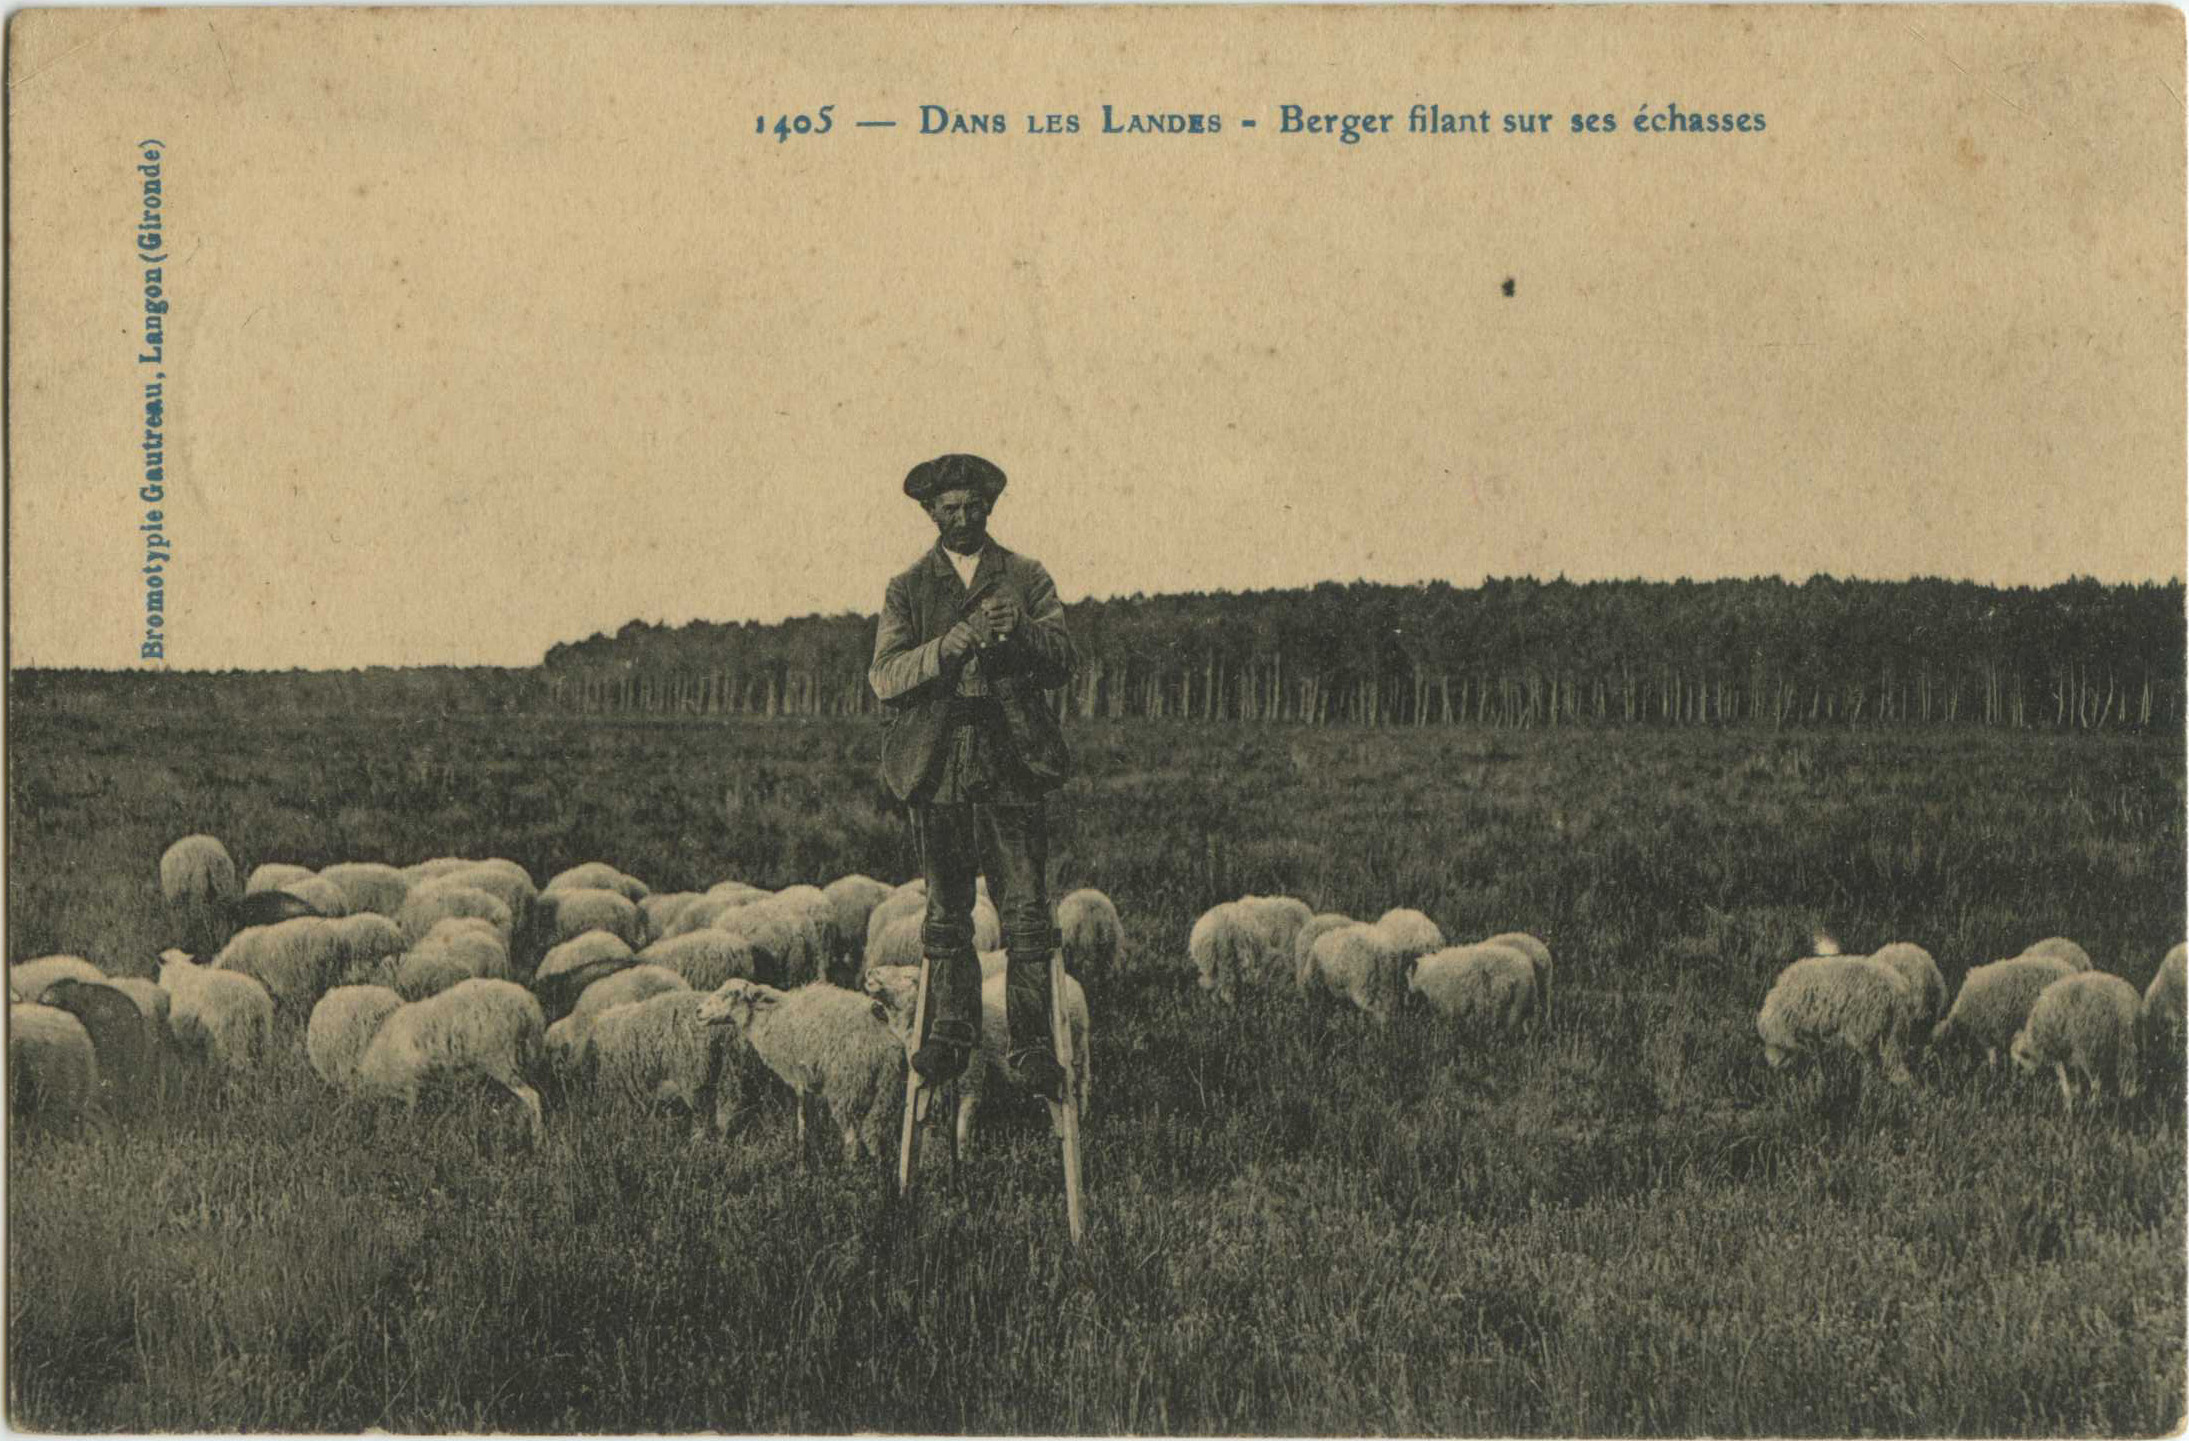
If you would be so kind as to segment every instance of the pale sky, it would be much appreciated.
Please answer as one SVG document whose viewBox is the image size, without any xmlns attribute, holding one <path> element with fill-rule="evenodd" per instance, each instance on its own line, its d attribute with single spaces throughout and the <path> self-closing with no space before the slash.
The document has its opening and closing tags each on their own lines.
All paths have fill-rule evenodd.
<svg viewBox="0 0 2189 1441">
<path fill-rule="evenodd" d="M 549 645 L 622 625 L 867 610 L 934 533 L 898 486 L 911 464 L 946 450 L 977 450 L 1011 475 L 993 533 L 1047 563 L 1066 596 L 1491 576 L 1945 575 L 2000 583 L 2181 578 L 2185 543 L 2181 13 L 2012 6 L 1998 11 L 1185 11 L 71 12 L 17 17 L 11 79 L 11 604 L 14 665 L 138 666 L 142 299 L 133 241 L 141 138 L 166 142 L 169 664 L 186 667 L 536 662 Z M 1412 102 L 1554 115 L 1550 136 L 1408 135 Z M 1278 133 L 1281 104 L 1394 113 L 1396 133 L 1356 143 Z M 1767 116 L 1762 135 L 1634 135 L 1640 102 Z M 1103 105 L 1223 116 L 1218 135 L 1099 135 Z M 754 117 L 835 102 L 833 133 L 783 142 L 753 135 Z M 1004 136 L 920 136 L 922 102 L 1007 117 Z M 1081 134 L 1027 135 L 1027 114 L 1077 113 Z M 1617 135 L 1571 135 L 1572 112 L 1616 114 Z"/>
</svg>

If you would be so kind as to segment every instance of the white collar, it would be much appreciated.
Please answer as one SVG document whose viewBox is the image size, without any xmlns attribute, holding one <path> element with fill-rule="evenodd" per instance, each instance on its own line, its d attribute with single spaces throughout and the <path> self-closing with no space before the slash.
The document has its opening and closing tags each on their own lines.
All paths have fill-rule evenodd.
<svg viewBox="0 0 2189 1441">
<path fill-rule="evenodd" d="M 975 573 L 987 547 L 985 542 L 981 550 L 969 556 L 960 556 L 946 546 L 941 547 L 944 554 L 963 583 L 970 589 Z"/>
</svg>

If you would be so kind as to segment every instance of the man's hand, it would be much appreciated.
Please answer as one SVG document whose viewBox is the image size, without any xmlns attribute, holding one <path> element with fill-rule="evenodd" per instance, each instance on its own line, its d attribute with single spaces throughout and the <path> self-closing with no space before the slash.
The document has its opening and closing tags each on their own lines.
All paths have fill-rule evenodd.
<svg viewBox="0 0 2189 1441">
<path fill-rule="evenodd" d="M 971 620 L 957 622 L 939 641 L 939 655 L 944 662 L 953 662 L 975 650 L 981 644 L 982 632 Z"/>
<path fill-rule="evenodd" d="M 1010 639 L 1023 617 L 1017 602 L 1008 596 L 998 594 L 986 598 L 982 604 L 980 614 L 995 642 L 1000 643 Z"/>
</svg>

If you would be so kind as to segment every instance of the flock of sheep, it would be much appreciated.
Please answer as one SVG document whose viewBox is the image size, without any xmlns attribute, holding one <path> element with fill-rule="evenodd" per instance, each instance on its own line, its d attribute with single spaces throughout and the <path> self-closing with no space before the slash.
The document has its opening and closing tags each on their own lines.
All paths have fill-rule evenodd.
<svg viewBox="0 0 2189 1441">
<path fill-rule="evenodd" d="M 685 1106 L 698 1136 L 726 1131 L 752 1077 L 771 1072 L 796 1092 L 802 1145 L 812 1117 L 877 1159 L 901 1098 L 924 890 L 859 876 L 772 891 L 730 880 L 702 892 L 659 893 L 605 862 L 575 866 L 539 886 L 513 861 L 441 858 L 402 868 L 364 861 L 325 866 L 259 865 L 241 885 L 229 851 L 213 836 L 188 836 L 162 855 L 159 874 L 171 932 L 212 954 L 206 961 L 179 947 L 162 953 L 157 981 L 110 976 L 81 956 L 50 956 L 9 967 L 11 1088 L 17 1112 L 69 1120 L 94 1107 L 121 1114 L 147 1102 L 176 1066 L 248 1072 L 277 1045 L 299 1043 L 313 1071 L 337 1094 L 416 1102 L 426 1084 L 465 1076 L 502 1088 L 522 1103 L 534 1139 L 545 1131 L 544 1083 L 563 1093 L 596 1087 Z M 1067 969 L 1066 1010 L 1085 1058 L 1088 1012 L 1080 978 L 1113 967 L 1122 938 L 1116 908 L 1100 891 L 1080 890 L 1055 908 Z M 975 906 L 975 938 L 992 979 L 988 1043 L 961 1086 L 957 1136 L 964 1140 L 981 1099 L 1002 1076 L 1000 925 L 983 886 Z"/>
<path fill-rule="evenodd" d="M 841 1136 L 847 1155 L 883 1159 L 901 1100 L 914 1008 L 926 891 L 858 875 L 770 892 L 738 880 L 667 895 L 601 861 L 570 868 L 540 887 L 513 861 L 440 858 L 401 868 L 374 862 L 258 866 L 244 883 L 220 841 L 200 834 L 174 843 L 159 862 L 170 929 L 190 947 L 163 952 L 156 980 L 111 976 L 81 956 L 50 956 L 9 967 L 11 1089 L 17 1114 L 123 1113 L 144 1102 L 180 1066 L 249 1071 L 277 1044 L 299 1044 L 313 1071 L 338 1094 L 415 1102 L 428 1082 L 468 1075 L 520 1100 L 535 1140 L 546 1127 L 541 1085 L 677 1102 L 692 1114 L 694 1138 L 725 1132 L 758 1077 L 771 1074 L 795 1092 L 801 1151 L 823 1127 Z M 2080 1089 L 2136 1095 L 2147 1060 L 2183 1055 L 2185 945 L 2174 946 L 2145 993 L 2097 969 L 2076 943 L 2055 937 L 2014 958 L 1971 969 L 1952 1005 L 1932 955 L 1903 941 L 1866 956 L 1842 955 L 1827 941 L 1780 973 L 1756 1019 L 1768 1063 L 1843 1048 L 1905 1085 L 1911 1046 L 1961 1044 L 2057 1076 L 2071 1108 Z M 1427 914 L 1399 907 L 1368 923 L 1287 897 L 1251 895 L 1215 906 L 1197 920 L 1186 947 L 1201 986 L 1223 1002 L 1289 980 L 1296 993 L 1351 1005 L 1380 1023 L 1413 1005 L 1483 1033 L 1531 1031 L 1549 1018 L 1553 956 L 1538 937 L 1513 931 L 1454 946 Z M 1088 981 L 1115 967 L 1123 935 L 1116 907 L 1099 890 L 1080 889 L 1056 905 L 1079 1100 L 1091 1099 Z M 999 918 L 981 885 L 973 923 L 984 972 L 983 1043 L 959 1088 L 954 1141 L 964 1146 L 984 1097 L 1004 1083 L 1004 969 Z"/>
</svg>

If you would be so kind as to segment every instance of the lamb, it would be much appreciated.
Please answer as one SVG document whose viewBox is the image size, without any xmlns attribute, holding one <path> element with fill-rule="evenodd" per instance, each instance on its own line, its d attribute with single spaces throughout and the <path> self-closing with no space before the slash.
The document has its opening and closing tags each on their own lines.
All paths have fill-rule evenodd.
<svg viewBox="0 0 2189 1441">
<path fill-rule="evenodd" d="M 798 1101 L 798 1132 L 802 1159 L 808 1155 L 807 1118 L 812 1111 L 817 1125 L 822 1107 L 843 1137 L 848 1161 L 863 1150 L 880 1164 L 894 1154 L 889 1144 L 903 1097 L 906 1055 L 898 1035 L 888 1026 L 886 1009 L 875 999 L 821 982 L 787 992 L 739 978 L 724 983 L 699 1008 L 698 1019 L 710 1025 L 734 1024 L 760 1062 L 793 1089 Z"/>
<path fill-rule="evenodd" d="M 372 912 L 393 918 L 399 915 L 412 888 L 410 879 L 392 866 L 376 862 L 344 862 L 326 867 L 318 874 L 341 888 L 347 900 L 349 913 Z"/>
<path fill-rule="evenodd" d="M 1540 1015 L 1541 1001 L 1537 969 L 1529 954 L 1506 944 L 1486 942 L 1438 950 L 1418 960 L 1408 977 L 1408 990 L 1417 994 L 1435 1011 L 1473 1030 L 1511 1033 L 1532 1028 Z"/>
<path fill-rule="evenodd" d="M 527 1109 L 531 1137 L 536 1144 L 545 1133 L 542 1101 L 530 1082 L 543 1064 L 545 1022 L 538 1002 L 523 987 L 505 979 L 471 979 L 420 1001 L 406 1003 L 389 1014 L 373 1033 L 355 1069 L 353 1085 L 358 1095 L 400 1098 L 414 1109 L 421 1086 L 430 1077 L 468 1073 L 493 1082 L 514 1095 Z"/>
<path fill-rule="evenodd" d="M 6 1051 L 12 1113 L 52 1125 L 72 1127 L 89 1115 L 100 1085 L 95 1051 L 89 1034 L 75 1016 L 63 1010 L 35 1003 L 10 1003 Z"/>
<path fill-rule="evenodd" d="M 1553 960 L 1551 951 L 1545 942 L 1530 933 L 1520 932 L 1506 932 L 1491 936 L 1481 944 L 1503 946 L 1519 951 L 1528 957 L 1534 966 L 1538 1009 L 1546 1024 L 1551 1016 Z"/>
<path fill-rule="evenodd" d="M 1067 972 L 1085 980 L 1109 975 L 1115 967 L 1122 942 L 1122 928 L 1117 908 L 1108 896 L 1098 889 L 1082 888 L 1068 894 L 1055 906 L 1055 924 L 1061 936 L 1061 946 Z"/>
<path fill-rule="evenodd" d="M 1911 1041 L 1926 1038 L 1945 1014 L 1947 1001 L 1945 982 L 1931 954 L 1921 946 L 1908 942 L 1894 942 L 1876 951 L 1871 959 L 1892 968 L 1907 982 L 1916 1001 L 1909 1033 Z"/>
<path fill-rule="evenodd" d="M 539 902 L 543 915 L 546 944 L 553 946 L 598 929 L 618 937 L 634 949 L 646 941 L 642 920 L 634 901 L 611 889 L 602 888 L 552 887 L 540 894 Z"/>
<path fill-rule="evenodd" d="M 465 980 L 475 978 L 509 978 L 510 968 L 507 949 L 500 932 L 486 918 L 452 917 L 438 921 L 403 957 L 393 973 L 393 989 L 406 1001 L 422 999 Z"/>
<path fill-rule="evenodd" d="M 235 865 L 225 846 L 211 835 L 195 834 L 178 839 L 164 851 L 159 862 L 160 888 L 177 941 L 200 950 L 210 950 L 226 939 L 226 908 L 243 896 Z"/>
<path fill-rule="evenodd" d="M 532 985 L 547 1016 L 559 1018 L 570 1010 L 589 985 L 635 964 L 635 954 L 622 937 L 605 932 L 586 932 L 550 949 L 535 972 Z"/>
<path fill-rule="evenodd" d="M 463 872 L 419 883 L 400 907 L 396 917 L 407 942 L 414 948 L 439 921 L 454 918 L 474 918 L 488 920 L 500 933 L 506 950 L 514 945 L 515 919 L 508 906 L 497 896 L 465 881 Z"/>
<path fill-rule="evenodd" d="M 761 957 L 747 937 L 720 930 L 705 930 L 655 942 L 639 953 L 636 960 L 672 970 L 694 989 L 709 993 L 734 976 L 773 982 L 780 977 L 757 973 Z"/>
<path fill-rule="evenodd" d="M 163 1047 L 135 1001 L 111 985 L 66 978 L 50 984 L 45 993 L 45 1005 L 74 1015 L 90 1038 L 97 1063 L 99 1093 L 112 1112 L 125 1113 L 141 1111 L 153 1100 L 162 1080 Z"/>
<path fill-rule="evenodd" d="M 198 964 L 178 949 L 162 952 L 158 983 L 170 996 L 170 1026 L 179 1048 L 227 1071 L 254 1069 L 270 1045 L 274 1011 L 273 997 L 259 981 L 241 973 Z"/>
<path fill-rule="evenodd" d="M 2092 961 L 2086 950 L 2070 938 L 2056 936 L 2043 939 L 2030 945 L 2020 954 L 2024 957 L 2036 957 L 2056 959 L 2068 965 L 2071 971 L 2080 972 L 2092 969 Z"/>
<path fill-rule="evenodd" d="M 1012 1083 L 1005 1059 L 1008 1044 L 1006 958 L 1003 952 L 993 952 L 981 957 L 984 972 L 980 1045 L 959 1083 L 955 1136 L 960 1153 L 967 1151 L 976 1114 L 993 1086 Z M 891 1027 L 909 1052 L 918 1046 L 911 1032 L 917 1003 L 917 967 L 892 966 L 870 973 L 863 988 L 886 1006 Z M 1085 991 L 1078 979 L 1066 972 L 1062 1003 L 1073 1043 L 1073 1087 L 1084 1120 L 1091 1098 L 1090 1020 Z"/>
<path fill-rule="evenodd" d="M 7 969 L 11 998 L 29 1003 L 41 1003 L 46 989 L 55 982 L 64 979 L 74 979 L 96 983 L 105 981 L 107 977 L 97 965 L 81 957 L 70 955 L 55 955 L 16 964 Z"/>
<path fill-rule="evenodd" d="M 1875 1063 L 1881 1074 L 1898 1086 L 1913 1082 L 1904 1059 L 1908 1028 L 1916 1003 L 1913 990 L 1897 971 L 1866 956 L 1826 955 L 1799 959 L 1781 971 L 1758 1012 L 1757 1027 L 1764 1044 L 1766 1061 L 1775 1069 L 1784 1067 L 1800 1054 L 1831 1046 L 1843 1047 Z"/>
<path fill-rule="evenodd" d="M 580 1045 L 580 1069 L 597 1085 L 631 1096 L 681 1102 L 693 1116 L 692 1140 L 705 1138 L 710 1115 L 715 1135 L 724 1135 L 744 1093 L 738 1063 L 743 1046 L 736 1028 L 703 1023 L 699 1013 L 710 997 L 705 993 L 679 987 L 604 1009 L 593 1017 Z"/>
<path fill-rule="evenodd" d="M 573 1068 L 581 1053 L 584 1039 L 595 1017 L 611 1007 L 644 1000 L 666 991 L 692 989 L 678 973 L 656 964 L 639 963 L 587 984 L 569 1013 L 548 1026 L 545 1037 L 550 1061 L 561 1071 Z"/>
<path fill-rule="evenodd" d="M 651 887 L 605 862 L 584 862 L 560 872 L 542 888 L 543 892 L 566 892 L 588 890 L 606 890 L 614 892 L 633 904 L 651 893 Z"/>
<path fill-rule="evenodd" d="M 2139 1018 L 2140 998 L 2130 982 L 2099 971 L 2079 971 L 2049 983 L 2038 996 L 2010 1049 L 2013 1062 L 2024 1072 L 2037 1072 L 2047 1065 L 2054 1067 L 2068 1110 L 2073 1111 L 2078 1090 L 2070 1070 L 2087 1084 L 2094 1103 L 2101 1088 L 2110 1087 L 2122 1099 L 2131 1099 L 2140 1091 Z"/>
<path fill-rule="evenodd" d="M 2053 981 L 2078 972 L 2066 961 L 2049 957 L 2023 956 L 1970 968 L 1948 1013 L 1931 1031 L 1933 1048 L 1951 1043 L 1972 1045 L 1983 1049 L 1987 1066 L 1995 1066 L 2025 1022 L 2039 994 Z"/>
<path fill-rule="evenodd" d="M 317 879 L 316 873 L 309 867 L 293 864 L 268 862 L 252 869 L 244 887 L 245 896 L 286 889 L 292 882 Z"/>
<path fill-rule="evenodd" d="M 1310 975 L 1305 989 L 1309 994 L 1322 993 L 1348 1000 L 1380 1024 L 1387 1023 L 1403 996 L 1405 965 L 1388 932 L 1377 926 L 1358 923 L 1325 932 L 1310 949 Z"/>
<path fill-rule="evenodd" d="M 1326 933 L 1349 926 L 1362 923 L 1342 913 L 1327 912 L 1314 914 L 1301 926 L 1294 939 L 1293 960 L 1295 987 L 1303 995 L 1309 991 L 1316 974 L 1311 958 L 1314 945 Z"/>
<path fill-rule="evenodd" d="M 405 1003 L 402 995 L 387 986 L 355 985 L 332 988 L 315 1004 L 306 1026 L 305 1051 L 312 1070 L 330 1087 L 345 1093 L 354 1089 L 358 1067 L 374 1035 L 385 1020 Z"/>
</svg>

